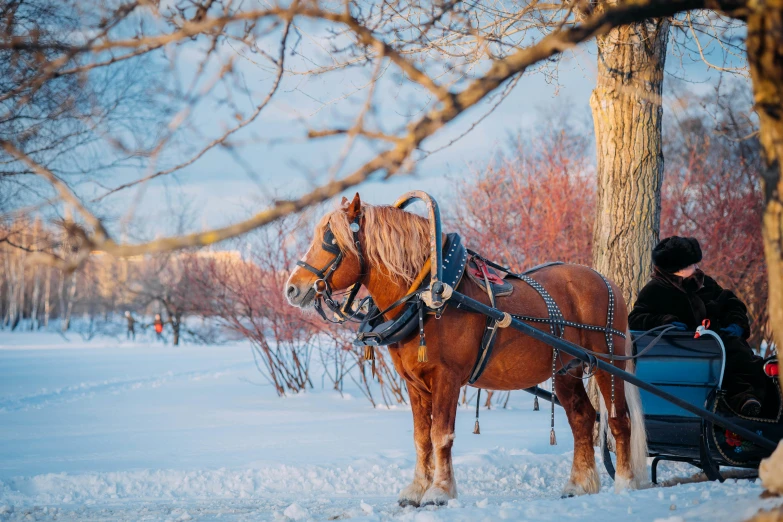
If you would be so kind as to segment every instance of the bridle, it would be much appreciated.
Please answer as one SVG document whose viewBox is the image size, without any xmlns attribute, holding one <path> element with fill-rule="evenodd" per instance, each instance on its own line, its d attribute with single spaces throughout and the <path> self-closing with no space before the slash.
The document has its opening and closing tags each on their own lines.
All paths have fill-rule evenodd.
<svg viewBox="0 0 783 522">
<path fill-rule="evenodd" d="M 297 265 L 309 271 L 319 278 L 313 283 L 311 291 L 315 293 L 315 300 L 314 307 L 324 320 L 334 323 L 344 323 L 349 321 L 360 322 L 365 319 L 365 314 L 360 312 L 365 299 L 355 308 L 351 308 L 365 277 L 365 262 L 359 237 L 361 214 L 355 217 L 349 227 L 353 235 L 353 241 L 357 249 L 360 268 L 360 279 L 352 286 L 346 299 L 341 303 L 335 301 L 330 283 L 330 278 L 337 269 L 344 258 L 344 254 L 338 245 L 334 235 L 327 223 L 323 236 L 322 249 L 335 256 L 323 268 L 319 269 L 301 260 L 297 261 Z M 335 319 L 328 318 L 323 310 L 322 301 L 335 314 Z"/>
</svg>

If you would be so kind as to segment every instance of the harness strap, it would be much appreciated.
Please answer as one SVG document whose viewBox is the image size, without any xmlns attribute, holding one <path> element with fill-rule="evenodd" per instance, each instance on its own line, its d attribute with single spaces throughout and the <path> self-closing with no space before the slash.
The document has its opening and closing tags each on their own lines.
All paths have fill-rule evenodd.
<svg viewBox="0 0 783 522">
<path fill-rule="evenodd" d="M 592 325 L 565 320 L 562 324 L 565 326 L 599 332 L 604 332 L 606 327 L 600 326 Z M 517 314 L 512 314 L 512 316 L 520 320 L 538 323 L 549 323 L 551 318 L 545 318 L 521 315 Z M 611 327 L 610 331 L 611 333 L 624 339 L 626 338 L 625 332 L 620 331 Z"/>
<path fill-rule="evenodd" d="M 485 326 L 480 345 L 478 357 L 470 376 L 469 380 L 469 384 L 474 384 L 482 374 L 491 355 L 495 342 L 495 337 L 498 327 L 498 322 L 487 315 Z M 495 302 L 495 297 L 493 292 L 485 263 L 476 263 L 482 273 L 491 305 L 492 307 L 496 307 Z M 477 418 L 476 422 L 478 423 L 478 408 L 477 411 Z"/>
</svg>

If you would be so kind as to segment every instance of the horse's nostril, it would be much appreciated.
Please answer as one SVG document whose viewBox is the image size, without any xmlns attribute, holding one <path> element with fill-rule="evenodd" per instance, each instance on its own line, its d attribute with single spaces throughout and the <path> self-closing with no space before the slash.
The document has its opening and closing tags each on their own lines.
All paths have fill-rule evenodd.
<svg viewBox="0 0 783 522">
<path fill-rule="evenodd" d="M 288 299 L 292 299 L 298 296 L 299 292 L 298 288 L 297 287 L 293 285 L 289 285 L 286 292 Z"/>
</svg>

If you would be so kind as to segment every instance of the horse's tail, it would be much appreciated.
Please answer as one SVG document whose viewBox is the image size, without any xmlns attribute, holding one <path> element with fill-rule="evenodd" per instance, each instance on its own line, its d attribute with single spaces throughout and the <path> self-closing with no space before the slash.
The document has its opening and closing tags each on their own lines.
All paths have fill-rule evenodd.
<svg viewBox="0 0 783 522">
<path fill-rule="evenodd" d="M 647 466 L 648 451 L 646 430 L 639 389 L 626 381 L 624 385 L 626 403 L 628 407 L 631 424 L 631 440 L 630 457 L 634 486 L 638 488 L 646 485 L 648 481 Z M 625 355 L 631 355 L 633 350 L 631 333 L 627 328 L 626 337 Z M 635 373 L 635 360 L 630 360 L 626 366 L 626 372 Z"/>
</svg>

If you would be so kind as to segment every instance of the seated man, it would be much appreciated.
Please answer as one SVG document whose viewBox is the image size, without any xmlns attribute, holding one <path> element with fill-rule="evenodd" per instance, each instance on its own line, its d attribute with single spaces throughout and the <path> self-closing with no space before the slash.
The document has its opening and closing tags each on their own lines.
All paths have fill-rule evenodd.
<svg viewBox="0 0 783 522">
<path fill-rule="evenodd" d="M 714 280 L 703 273 L 696 264 L 703 258 L 697 239 L 674 236 L 663 240 L 654 248 L 652 256 L 654 269 L 651 279 L 641 291 L 629 317 L 630 328 L 634 330 L 646 330 L 666 324 L 676 325 L 680 330 L 695 330 L 705 318 L 710 320 L 710 329 L 717 331 L 722 338 L 726 351 L 726 363 L 723 387 L 730 407 L 745 416 L 755 417 L 760 414 L 766 386 L 763 370 L 763 360 L 754 354 L 747 341 L 750 332 L 746 306 L 733 292 L 724 289 Z"/>
</svg>

